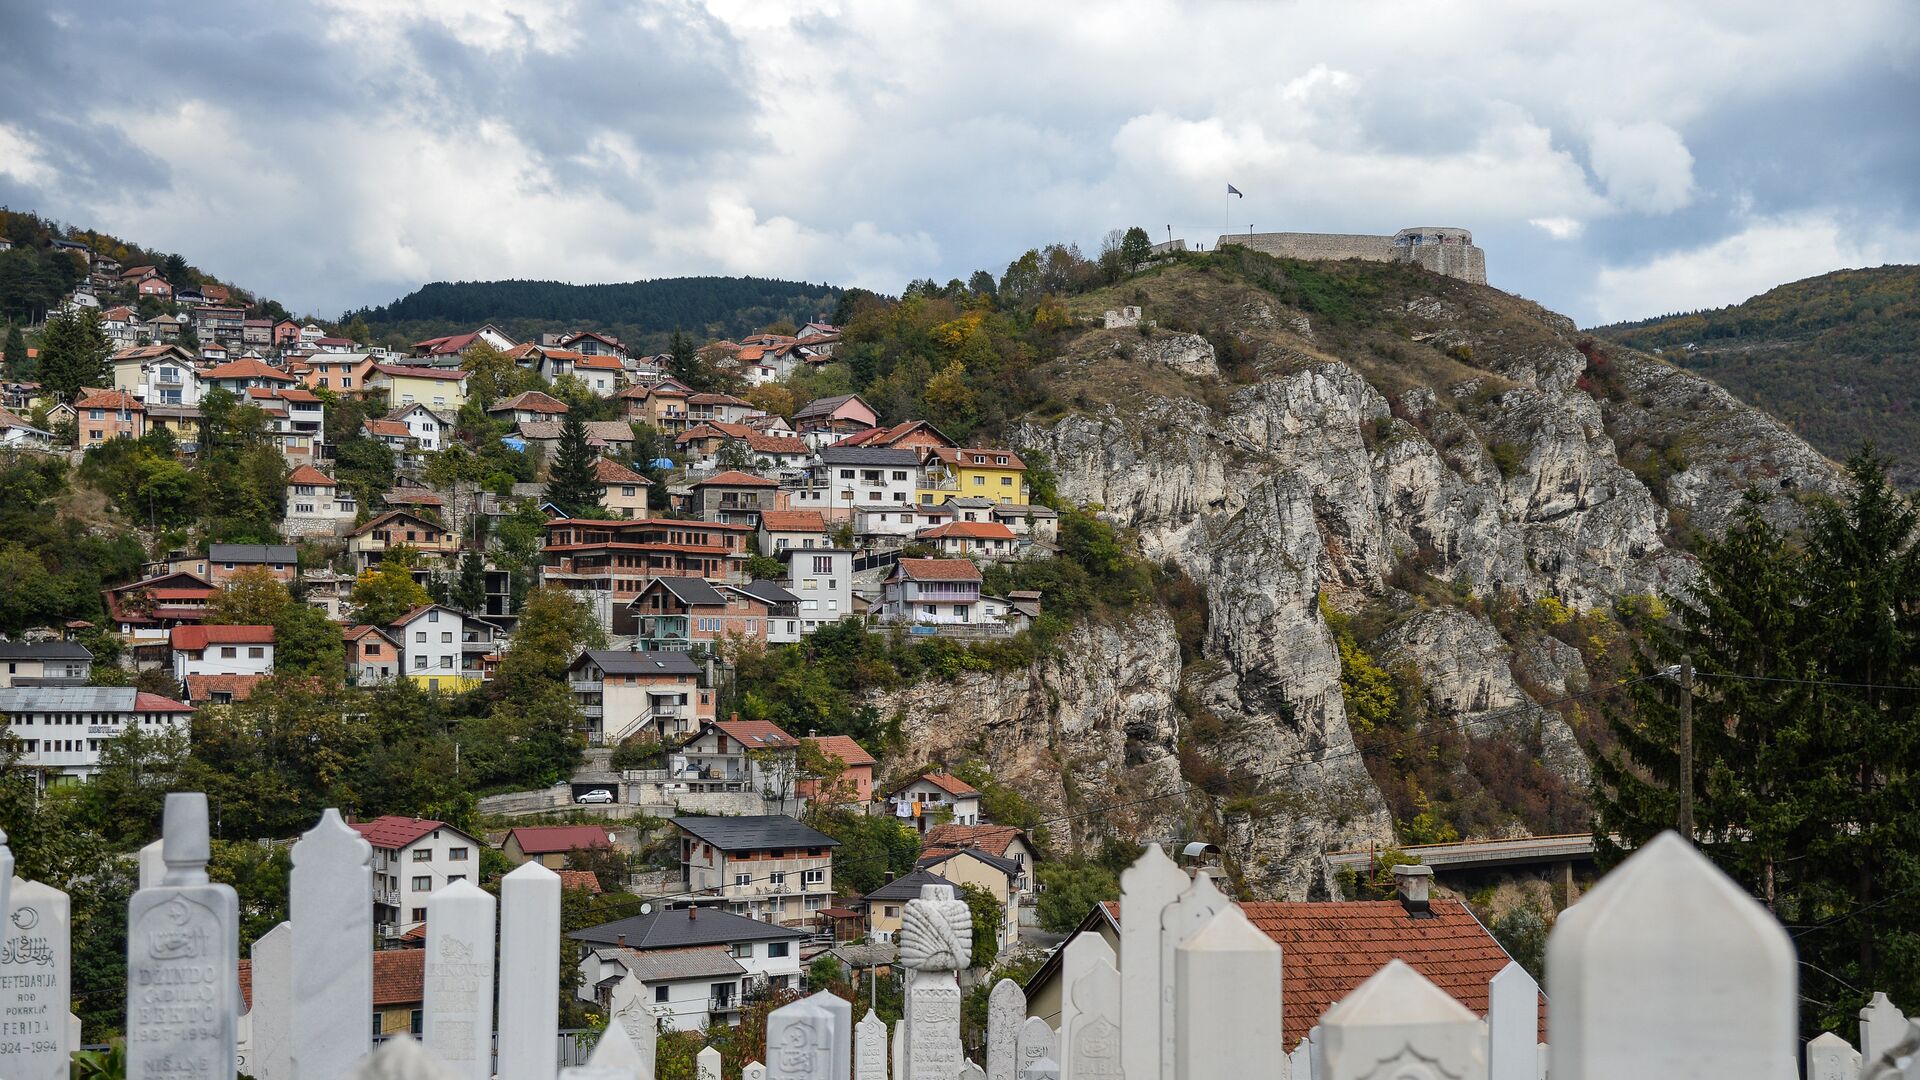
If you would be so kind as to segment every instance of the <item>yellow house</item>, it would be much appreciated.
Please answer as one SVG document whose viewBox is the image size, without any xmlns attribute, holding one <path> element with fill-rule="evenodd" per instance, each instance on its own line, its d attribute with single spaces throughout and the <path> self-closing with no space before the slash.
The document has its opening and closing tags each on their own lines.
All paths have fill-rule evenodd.
<svg viewBox="0 0 1920 1080">
<path fill-rule="evenodd" d="M 466 371 L 456 368 L 435 368 L 380 364 L 374 366 L 367 380 L 369 389 L 387 394 L 389 410 L 417 403 L 435 412 L 456 411 L 465 403 Z"/>
<path fill-rule="evenodd" d="M 855 906 L 865 909 L 868 936 L 871 941 L 897 941 L 901 927 L 905 905 L 909 900 L 920 897 L 922 885 L 950 885 L 959 893 L 958 884 L 928 870 L 917 869 L 883 885 L 855 902 Z"/>
<path fill-rule="evenodd" d="M 978 497 L 994 502 L 1025 505 L 1030 501 L 1024 462 L 1013 451 L 1000 449 L 960 448 L 939 447 L 930 449 L 922 467 L 915 500 L 921 505 L 939 505 L 958 497 Z"/>
<path fill-rule="evenodd" d="M 919 869 L 935 872 L 956 886 L 975 885 L 999 902 L 1002 909 L 1002 920 L 1000 948 L 1009 949 L 1018 944 L 1020 884 L 1024 870 L 1012 861 L 975 849 L 968 848 L 920 859 Z"/>
</svg>

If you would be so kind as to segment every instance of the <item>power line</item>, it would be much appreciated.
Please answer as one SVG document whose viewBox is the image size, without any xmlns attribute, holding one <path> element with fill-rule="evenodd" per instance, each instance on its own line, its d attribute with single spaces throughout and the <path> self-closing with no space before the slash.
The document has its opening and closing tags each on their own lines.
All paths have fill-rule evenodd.
<svg viewBox="0 0 1920 1080">
<path fill-rule="evenodd" d="M 1696 669 L 1694 673 L 1697 678 L 1715 678 L 1745 681 L 1860 689 L 1900 691 L 1920 691 L 1920 685 L 1892 684 L 1882 684 L 1834 680 L 1763 676 L 1732 673 L 1712 672 Z"/>
</svg>

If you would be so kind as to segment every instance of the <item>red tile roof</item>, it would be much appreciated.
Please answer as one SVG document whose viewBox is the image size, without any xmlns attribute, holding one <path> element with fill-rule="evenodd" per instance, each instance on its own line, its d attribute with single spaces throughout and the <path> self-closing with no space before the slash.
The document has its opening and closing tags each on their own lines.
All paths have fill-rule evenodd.
<svg viewBox="0 0 1920 1080">
<path fill-rule="evenodd" d="M 760 434 L 755 433 L 745 436 L 749 450 L 753 452 L 773 454 L 810 454 L 810 447 L 799 437 Z"/>
<path fill-rule="evenodd" d="M 352 827 L 368 840 L 374 847 L 396 850 L 402 849 L 437 829 L 447 827 L 445 823 L 435 820 L 389 815 L 362 822 L 351 823 Z"/>
<path fill-rule="evenodd" d="M 373 1003 L 376 1007 L 411 1005 L 423 1002 L 425 952 L 421 949 L 389 949 L 376 951 L 373 955 Z"/>
<path fill-rule="evenodd" d="M 293 377 L 258 360 L 243 358 L 216 366 L 201 373 L 202 379 L 207 380 L 258 378 L 290 383 L 295 381 Z"/>
<path fill-rule="evenodd" d="M 200 651 L 212 644 L 272 644 L 275 639 L 275 627 L 268 625 L 202 625 L 171 628 L 169 639 L 171 648 L 176 651 Z"/>
<path fill-rule="evenodd" d="M 570 851 L 610 847 L 608 830 L 597 826 L 576 825 L 572 826 L 521 827 L 510 830 L 509 837 L 517 839 L 522 852 L 531 855 L 565 853 Z"/>
<path fill-rule="evenodd" d="M 979 794 L 977 790 L 958 778 L 947 773 L 928 773 L 905 779 L 893 785 L 889 790 L 889 794 L 900 791 L 922 781 L 932 784 L 949 795 L 960 797 Z"/>
<path fill-rule="evenodd" d="M 758 487 L 774 488 L 778 486 L 777 481 L 736 470 L 728 470 L 707 478 L 693 485 L 696 488 L 704 486 Z"/>
<path fill-rule="evenodd" d="M 370 419 L 363 422 L 363 426 L 369 435 L 408 438 L 412 438 L 412 433 L 403 422 Z"/>
<path fill-rule="evenodd" d="M 652 483 L 646 477 L 623 465 L 610 459 L 600 458 L 595 463 L 596 480 L 602 484 L 650 485 Z"/>
<path fill-rule="evenodd" d="M 372 369 L 393 377 L 415 378 L 454 381 L 464 380 L 467 376 L 467 372 L 460 369 L 448 369 L 399 365 L 374 364 Z"/>
<path fill-rule="evenodd" d="M 940 447 L 933 450 L 933 454 L 947 464 L 960 467 L 987 468 L 1026 469 L 1024 463 L 1013 451 L 1003 449 L 955 448 Z M 975 462 L 975 456 L 985 457 L 985 462 Z M 999 464 L 995 459 L 1006 458 L 1006 464 Z"/>
<path fill-rule="evenodd" d="M 127 410 L 138 412 L 144 411 L 144 407 L 140 400 L 127 391 L 96 389 L 89 391 L 73 403 L 73 408 Z"/>
<path fill-rule="evenodd" d="M 596 875 L 592 871 L 563 869 L 554 872 L 560 877 L 562 890 L 584 889 L 591 893 L 598 894 L 603 891 Z"/>
<path fill-rule="evenodd" d="M 137 692 L 134 707 L 136 712 L 192 712 L 192 706 L 161 695 L 145 692 Z"/>
<path fill-rule="evenodd" d="M 789 748 L 798 746 L 798 740 L 771 721 L 759 720 L 728 720 L 714 722 L 715 727 L 738 743 L 748 748 Z"/>
<path fill-rule="evenodd" d="M 928 849 L 939 847 L 954 849 L 974 848 L 992 855 L 1004 857 L 1013 840 L 1020 839 L 1032 846 L 1021 830 L 1013 826 L 993 825 L 966 825 L 947 823 L 931 827 L 924 838 Z"/>
<path fill-rule="evenodd" d="M 689 405 L 726 405 L 739 406 L 751 408 L 753 403 L 732 395 L 723 393 L 695 393 L 689 399 Z"/>
<path fill-rule="evenodd" d="M 305 485 L 330 487 L 337 486 L 336 482 L 318 469 L 310 465 L 302 464 L 291 473 L 288 478 L 288 483 L 294 485 Z"/>
<path fill-rule="evenodd" d="M 208 702 L 215 693 L 227 693 L 234 701 L 246 701 L 257 684 L 268 676 L 263 675 L 189 675 L 186 679 L 189 702 Z"/>
<path fill-rule="evenodd" d="M 569 407 L 563 402 L 541 391 L 529 390 L 503 402 L 499 402 L 489 408 L 488 412 L 520 411 L 547 414 L 563 414 L 569 411 Z"/>
<path fill-rule="evenodd" d="M 1015 534 L 1006 525 L 995 522 L 980 522 L 954 521 L 923 530 L 917 535 L 925 539 L 940 539 L 950 537 L 989 540 L 1015 540 Z"/>
<path fill-rule="evenodd" d="M 852 738 L 844 735 L 808 737 L 805 741 L 816 745 L 828 759 L 838 758 L 846 765 L 850 767 L 876 764 L 876 759 Z"/>
<path fill-rule="evenodd" d="M 623 366 L 618 357 L 609 355 L 596 355 L 583 355 L 574 361 L 574 366 L 578 368 L 619 371 L 623 370 Z"/>
<path fill-rule="evenodd" d="M 979 569 L 974 563 L 964 559 L 900 559 L 896 565 L 904 577 L 914 580 L 980 580 L 981 576 Z"/>
<path fill-rule="evenodd" d="M 448 355 L 456 353 L 470 345 L 478 336 L 478 331 L 468 333 L 439 337 L 415 343 L 412 347 L 417 350 L 425 350 L 432 355 Z"/>
<path fill-rule="evenodd" d="M 823 513 L 815 510 L 768 510 L 761 513 L 761 525 L 765 530 L 775 532 L 804 532 L 823 533 L 827 531 Z"/>
</svg>

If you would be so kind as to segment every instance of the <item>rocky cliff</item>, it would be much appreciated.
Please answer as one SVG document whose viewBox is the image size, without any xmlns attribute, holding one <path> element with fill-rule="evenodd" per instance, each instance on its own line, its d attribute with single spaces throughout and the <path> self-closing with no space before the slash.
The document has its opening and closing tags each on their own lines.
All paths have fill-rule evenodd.
<svg viewBox="0 0 1920 1080">
<path fill-rule="evenodd" d="M 1723 528 L 1747 487 L 1786 493 L 1773 512 L 1796 515 L 1795 495 L 1833 489 L 1837 469 L 1781 426 L 1702 379 L 1642 354 L 1583 341 L 1570 321 L 1499 291 L 1406 268 L 1284 264 L 1242 256 L 1231 266 L 1197 259 L 1151 271 L 1106 294 L 1082 297 L 1076 315 L 1136 302 L 1153 328 L 1080 331 L 1043 371 L 1061 403 L 1024 421 L 1014 441 L 1047 457 L 1063 500 L 1089 505 L 1133 534 L 1146 558 L 1175 565 L 1204 590 L 1208 617 L 1197 660 L 1182 668 L 1170 621 L 1159 610 L 1075 632 L 1060 656 L 1026 673 L 895 694 L 913 751 L 972 749 L 1053 814 L 1086 813 L 1066 838 L 1206 836 L 1222 843 L 1252 894 L 1295 899 L 1316 892 L 1319 850 L 1395 840 L 1395 816 L 1362 762 L 1341 692 L 1342 660 L 1325 611 L 1368 614 L 1364 647 L 1418 689 L 1424 710 L 1482 738 L 1514 737 L 1569 786 L 1584 786 L 1586 761 L 1563 713 L 1535 702 L 1591 688 L 1582 654 L 1528 620 L 1497 622 L 1490 613 L 1552 600 L 1555 612 L 1604 611 L 1623 597 L 1672 592 L 1691 577 L 1690 536 Z M 1193 775 L 1198 764 L 1238 780 L 1205 794 Z M 1091 809 L 1184 788 L 1189 792 L 1103 815 Z M 1518 809 L 1501 829 L 1527 827 Z"/>
</svg>

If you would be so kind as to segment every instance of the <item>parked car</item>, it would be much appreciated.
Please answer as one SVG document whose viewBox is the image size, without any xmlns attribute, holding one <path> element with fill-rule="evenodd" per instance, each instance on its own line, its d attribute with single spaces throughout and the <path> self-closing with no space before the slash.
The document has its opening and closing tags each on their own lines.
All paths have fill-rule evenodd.
<svg viewBox="0 0 1920 1080">
<path fill-rule="evenodd" d="M 610 790 L 603 788 L 597 788 L 579 794 L 575 800 L 577 804 L 610 804 L 615 802 L 615 797 Z"/>
</svg>

